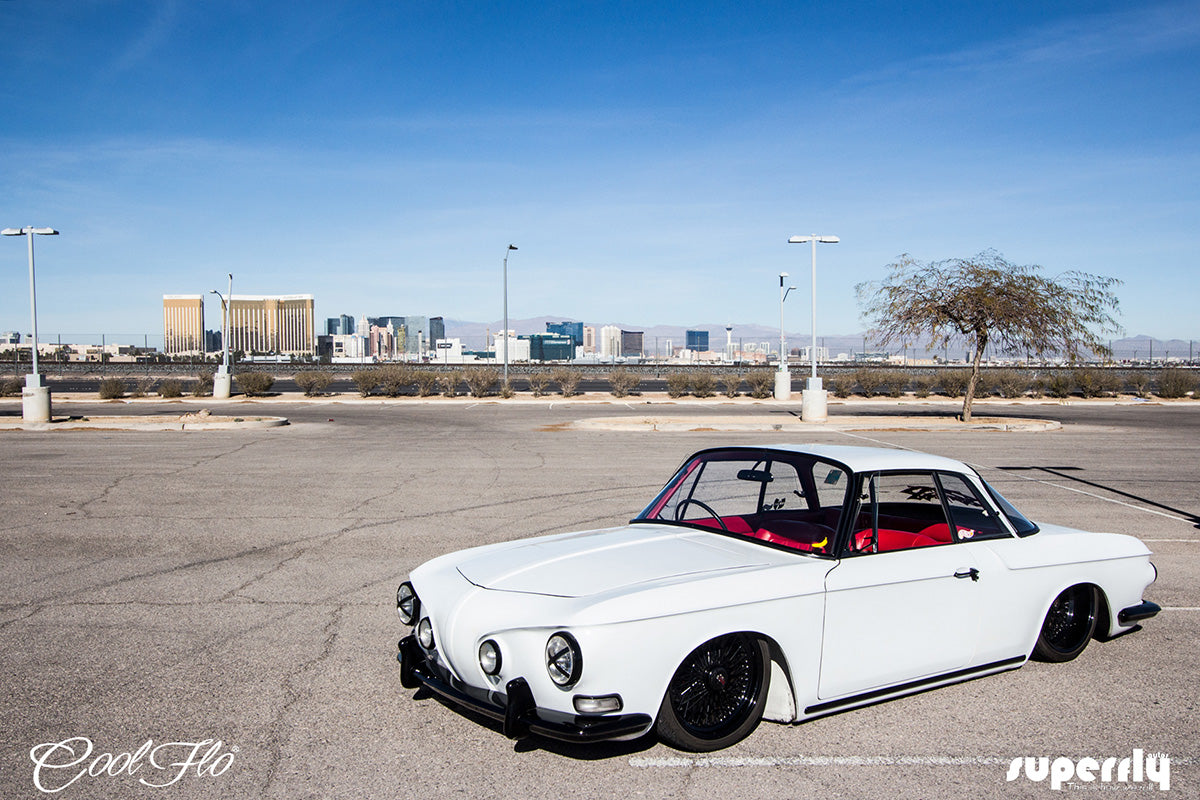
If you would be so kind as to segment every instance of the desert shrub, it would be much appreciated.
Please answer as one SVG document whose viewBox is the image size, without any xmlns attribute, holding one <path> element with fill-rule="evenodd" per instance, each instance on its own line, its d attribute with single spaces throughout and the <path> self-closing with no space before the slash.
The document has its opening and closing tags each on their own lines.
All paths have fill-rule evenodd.
<svg viewBox="0 0 1200 800">
<path fill-rule="evenodd" d="M 124 381 L 119 378 L 112 377 L 102 379 L 99 385 L 99 399 L 116 399 L 123 398 L 126 393 L 126 386 Z"/>
<path fill-rule="evenodd" d="M 456 372 L 447 372 L 439 374 L 436 379 L 442 394 L 447 397 L 454 397 L 458 395 L 458 388 L 461 381 L 460 375 Z"/>
<path fill-rule="evenodd" d="M 1066 398 L 1071 396 L 1075 388 L 1075 383 L 1073 375 L 1068 370 L 1056 370 L 1046 379 L 1046 394 L 1051 397 L 1058 398 Z"/>
<path fill-rule="evenodd" d="M 998 369 L 984 373 L 987 379 L 987 386 L 990 392 L 1003 398 L 1010 399 L 1023 397 L 1028 390 L 1030 382 L 1027 374 L 1020 370 L 1014 369 Z"/>
<path fill-rule="evenodd" d="M 501 371 L 491 367 L 472 367 L 465 370 L 463 376 L 472 397 L 485 397 L 492 394 L 501 379 Z"/>
<path fill-rule="evenodd" d="M 305 396 L 311 397 L 320 394 L 331 385 L 334 379 L 331 373 L 320 371 L 304 371 L 294 375 L 294 380 L 298 387 L 304 391 Z"/>
<path fill-rule="evenodd" d="M 607 380 L 610 385 L 610 391 L 613 396 L 618 397 L 624 397 L 635 392 L 641 380 L 640 375 L 624 368 L 618 368 L 607 374 Z"/>
<path fill-rule="evenodd" d="M 173 378 L 166 378 L 159 384 L 158 391 L 159 396 L 165 398 L 177 398 L 181 397 L 183 388 L 182 383 L 179 379 Z"/>
<path fill-rule="evenodd" d="M 738 396 L 739 392 L 744 376 L 740 374 L 732 374 L 726 373 L 718 381 L 719 388 L 722 394 L 730 398 L 734 398 Z"/>
<path fill-rule="evenodd" d="M 1047 388 L 1047 379 L 1040 375 L 1035 375 L 1030 381 L 1030 395 L 1034 398 L 1041 398 L 1045 396 Z"/>
<path fill-rule="evenodd" d="M 908 383 L 908 376 L 904 371 L 898 370 L 881 370 L 879 376 L 880 383 L 878 389 L 879 393 L 884 394 L 890 397 L 898 397 L 902 396 Z"/>
<path fill-rule="evenodd" d="M 1185 397 L 1188 393 L 1197 390 L 1197 377 L 1195 373 L 1180 369 L 1164 369 L 1158 375 L 1156 383 L 1158 396 L 1162 398 L 1173 399 Z"/>
<path fill-rule="evenodd" d="M 197 382 L 192 388 L 192 395 L 197 397 L 213 395 L 214 377 L 213 372 L 202 372 L 197 374 Z"/>
<path fill-rule="evenodd" d="M 416 387 L 418 396 L 423 397 L 429 397 L 436 394 L 439 384 L 439 378 L 437 373 L 429 370 L 415 370 L 412 374 L 412 379 Z"/>
<path fill-rule="evenodd" d="M 543 372 L 536 372 L 529 374 L 528 379 L 529 387 L 534 397 L 540 397 L 544 395 L 551 381 L 550 374 Z"/>
<path fill-rule="evenodd" d="M 270 391 L 274 383 L 274 377 L 268 373 L 258 372 L 240 372 L 235 377 L 238 387 L 246 396 L 255 396 L 262 395 Z"/>
<path fill-rule="evenodd" d="M 413 382 L 412 371 L 409 367 L 401 364 L 388 364 L 377 368 L 376 373 L 381 391 L 388 397 L 396 397 L 406 392 Z"/>
<path fill-rule="evenodd" d="M 854 387 L 854 382 L 852 378 L 842 375 L 828 377 L 823 379 L 823 387 L 829 393 L 838 398 L 846 398 L 851 395 Z"/>
<path fill-rule="evenodd" d="M 1082 396 L 1086 398 L 1110 396 L 1117 393 L 1122 386 L 1122 382 L 1115 372 L 1109 370 L 1097 368 L 1085 368 L 1074 371 L 1073 378 Z"/>
<path fill-rule="evenodd" d="M 886 381 L 885 375 L 883 370 L 872 368 L 860 368 L 854 372 L 854 377 L 864 397 L 871 397 L 878 393 L 884 385 Z"/>
<path fill-rule="evenodd" d="M 774 388 L 774 372 L 769 370 L 754 370 L 746 374 L 746 382 L 749 387 L 751 397 L 757 399 L 764 399 L 772 396 Z"/>
<path fill-rule="evenodd" d="M 913 378 L 914 392 L 915 396 L 919 398 L 925 398 L 929 397 L 936 383 L 935 377 L 928 374 L 918 374 Z"/>
<path fill-rule="evenodd" d="M 680 372 L 671 372 L 666 379 L 666 387 L 668 396 L 672 398 L 677 398 L 682 397 L 687 394 L 690 384 L 690 378 L 686 373 Z"/>
<path fill-rule="evenodd" d="M 1124 373 L 1123 377 L 1126 384 L 1134 394 L 1138 397 L 1144 398 L 1149 396 L 1152 382 L 1150 376 L 1147 372 L 1140 370 L 1134 370 Z"/>
<path fill-rule="evenodd" d="M 351 380 L 362 397 L 368 397 L 379 383 L 378 373 L 374 370 L 360 370 L 352 373 Z"/>
<path fill-rule="evenodd" d="M 511 381 L 505 381 L 498 391 L 501 398 L 508 399 L 514 397 L 516 393 Z"/>
<path fill-rule="evenodd" d="M 10 378 L 0 379 L 0 396 L 5 397 L 20 396 L 25 382 L 22 378 L 14 377 Z"/>
<path fill-rule="evenodd" d="M 130 393 L 132 397 L 144 397 L 152 391 L 157 379 L 150 377 L 141 377 L 136 379 Z"/>
<path fill-rule="evenodd" d="M 716 378 L 712 373 L 706 372 L 697 372 L 691 378 L 690 385 L 692 394 L 698 398 L 708 398 L 714 396 L 716 387 Z"/>
<path fill-rule="evenodd" d="M 943 395 L 953 398 L 961 397 L 965 394 L 970 378 L 970 371 L 965 369 L 945 369 L 938 374 L 937 383 L 940 387 Z"/>
<path fill-rule="evenodd" d="M 559 391 L 562 396 L 567 397 L 574 396 L 577 392 L 578 386 L 582 378 L 582 373 L 577 370 L 565 368 L 556 368 L 552 374 L 552 378 L 559 386 Z"/>
</svg>

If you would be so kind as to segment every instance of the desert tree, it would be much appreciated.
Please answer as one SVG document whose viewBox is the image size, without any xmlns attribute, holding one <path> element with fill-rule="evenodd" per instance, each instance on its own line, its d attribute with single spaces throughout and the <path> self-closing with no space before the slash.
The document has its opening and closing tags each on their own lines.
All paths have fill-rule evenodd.
<svg viewBox="0 0 1200 800">
<path fill-rule="evenodd" d="M 856 288 L 860 304 L 878 343 L 911 342 L 928 335 L 935 347 L 947 346 L 951 341 L 964 341 L 971 353 L 971 371 L 964 398 L 962 420 L 969 421 L 980 374 L 980 361 L 988 345 L 1005 352 L 1026 353 L 1041 357 L 1059 354 L 1076 361 L 1082 353 L 1108 354 L 1108 350 L 1098 334 L 1120 331 L 1114 316 L 1120 306 L 1112 290 L 1120 283 L 1117 279 L 1070 270 L 1052 278 L 1043 275 L 1041 266 L 1014 264 L 992 249 L 973 256 L 926 263 L 904 255 L 888 266 L 888 276 L 882 281 L 860 283 Z"/>
</svg>

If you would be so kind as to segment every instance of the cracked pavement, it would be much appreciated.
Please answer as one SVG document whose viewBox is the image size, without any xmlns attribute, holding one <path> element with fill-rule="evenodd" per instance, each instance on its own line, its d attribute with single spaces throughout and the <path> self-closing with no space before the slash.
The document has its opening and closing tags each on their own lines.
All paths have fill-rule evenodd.
<svg viewBox="0 0 1200 800">
<path fill-rule="evenodd" d="M 511 743 L 492 725 L 400 688 L 393 653 L 402 630 L 394 614 L 394 587 L 415 565 L 444 552 L 496 541 L 622 523 L 646 504 L 688 452 L 718 443 L 775 441 L 780 433 L 654 433 L 563 429 L 555 424 L 623 411 L 559 403 L 554 406 L 298 406 L 281 409 L 293 425 L 252 431 L 0 433 L 0 542 L 0 644 L 5 674 L 0 699 L 0 798 L 34 798 L 32 746 L 86 735 L 100 752 L 132 752 L 145 742 L 221 740 L 233 763 L 222 776 L 189 774 L 167 789 L 153 789 L 128 774 L 85 776 L 57 796 L 67 798 L 326 798 L 482 796 L 662 797 L 907 796 L 1044 796 L 1047 786 L 1009 784 L 987 758 L 1043 755 L 1127 755 L 1134 746 L 1190 757 L 1198 718 L 1192 664 L 1200 613 L 1164 612 L 1137 634 L 1093 647 L 1070 665 L 1041 665 L 794 727 L 766 725 L 727 754 L 756 759 L 838 756 L 981 757 L 983 765 L 830 768 L 642 766 L 645 758 L 681 755 L 651 741 L 580 748 L 535 741 Z M 1130 496 L 1195 513 L 1200 489 L 1200 413 L 1188 408 L 1094 410 L 1050 407 L 1044 413 L 1066 424 L 1059 433 L 877 433 L 873 438 L 992 466 L 1079 464 L 1093 496 L 1083 496 L 1054 475 L 985 470 L 984 475 L 1032 517 L 1084 527 L 1123 530 L 1149 539 L 1162 576 L 1146 598 L 1179 609 L 1200 607 L 1200 532 L 1192 523 L 1141 512 Z M 1173 788 L 1195 787 L 1197 769 L 1181 760 L 1172 777 Z M 812 440 L 854 443 L 832 430 Z"/>
</svg>

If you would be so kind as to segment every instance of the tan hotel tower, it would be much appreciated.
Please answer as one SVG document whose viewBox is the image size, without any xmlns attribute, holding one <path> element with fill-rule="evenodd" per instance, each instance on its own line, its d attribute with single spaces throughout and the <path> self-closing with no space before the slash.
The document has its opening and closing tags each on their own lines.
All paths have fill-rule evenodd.
<svg viewBox="0 0 1200 800">
<path fill-rule="evenodd" d="M 204 295 L 163 295 L 164 330 L 164 353 L 169 354 L 201 354 L 205 351 L 204 340 Z"/>
<path fill-rule="evenodd" d="M 312 354 L 315 350 L 314 319 L 314 300 L 312 294 L 271 296 L 255 295 L 233 295 L 229 334 L 230 350 L 248 353 L 273 353 L 303 355 Z M 168 354 L 204 353 L 204 336 L 203 295 L 164 295 L 164 352 Z M 219 328 L 224 329 L 223 317 Z"/>
<path fill-rule="evenodd" d="M 230 346 L 233 351 L 241 350 L 246 353 L 272 353 L 304 355 L 315 353 L 314 316 L 314 298 L 309 294 L 272 296 L 252 295 L 233 295 L 231 320 L 229 328 Z"/>
</svg>

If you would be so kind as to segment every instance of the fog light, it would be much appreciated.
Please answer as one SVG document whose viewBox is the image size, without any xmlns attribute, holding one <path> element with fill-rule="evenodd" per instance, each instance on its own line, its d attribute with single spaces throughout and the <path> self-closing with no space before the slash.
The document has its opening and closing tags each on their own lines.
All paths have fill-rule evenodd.
<svg viewBox="0 0 1200 800">
<path fill-rule="evenodd" d="M 434 637 L 431 623 L 428 617 L 424 617 L 418 624 L 416 631 L 417 638 L 422 647 L 427 650 L 432 650 L 434 646 Z"/>
<path fill-rule="evenodd" d="M 498 646 L 493 640 L 486 640 L 480 645 L 479 652 L 479 660 L 480 666 L 484 673 L 490 676 L 495 676 L 500 672 L 502 660 L 500 651 Z"/>
<path fill-rule="evenodd" d="M 573 704 L 576 711 L 581 714 L 617 713 L 624 707 L 621 697 L 616 694 L 602 696 L 588 696 L 576 695 L 573 699 Z"/>
</svg>

